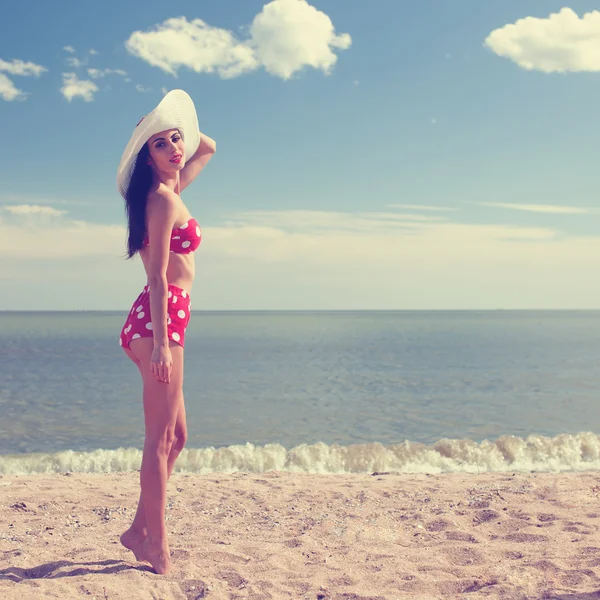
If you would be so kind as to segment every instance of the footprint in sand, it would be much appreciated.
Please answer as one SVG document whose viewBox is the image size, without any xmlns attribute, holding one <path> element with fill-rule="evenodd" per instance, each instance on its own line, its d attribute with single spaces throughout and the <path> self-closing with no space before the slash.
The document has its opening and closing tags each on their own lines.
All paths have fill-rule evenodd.
<svg viewBox="0 0 600 600">
<path fill-rule="evenodd" d="M 299 539 L 295 538 L 292 538 L 292 539 L 284 541 L 283 543 L 286 547 L 290 547 L 291 548 L 300 546 L 302 543 Z"/>
<path fill-rule="evenodd" d="M 444 519 L 439 519 L 428 522 L 424 528 L 428 531 L 436 532 L 437 531 L 443 531 L 453 527 L 453 525 L 451 522 Z"/>
<path fill-rule="evenodd" d="M 476 525 L 500 518 L 499 513 L 493 510 L 485 509 L 487 510 L 481 510 L 477 511 L 473 519 L 473 523 Z"/>
<path fill-rule="evenodd" d="M 592 570 L 588 569 L 578 569 L 574 570 L 565 570 L 560 573 L 558 579 L 560 585 L 567 588 L 576 586 L 579 587 L 586 584 L 589 585 L 597 586 L 598 578 Z"/>
<path fill-rule="evenodd" d="M 558 518 L 556 515 L 549 513 L 538 513 L 537 518 L 540 523 L 537 527 L 541 526 L 545 527 L 554 525 L 554 522 L 558 520 Z"/>
<path fill-rule="evenodd" d="M 200 580 L 191 579 L 189 580 L 185 580 L 180 583 L 179 586 L 186 598 L 186 600 L 199 600 L 207 597 L 208 593 L 208 586 L 204 581 Z"/>
<path fill-rule="evenodd" d="M 503 537 L 505 540 L 520 543 L 546 542 L 549 541 L 549 537 L 544 535 L 540 535 L 523 533 L 513 533 L 515 534 L 510 534 Z"/>
<path fill-rule="evenodd" d="M 581 522 L 577 522 L 565 521 L 564 525 L 562 530 L 568 532 L 572 532 L 585 535 L 589 535 L 593 533 L 598 530 L 598 526 L 591 526 Z"/>
<path fill-rule="evenodd" d="M 238 589 L 244 587 L 249 582 L 246 580 L 234 570 L 224 570 L 217 573 L 216 576 L 221 579 L 227 582 L 230 587 Z"/>
<path fill-rule="evenodd" d="M 188 559 L 190 554 L 188 550 L 182 549 L 172 549 L 170 553 L 172 560 L 181 561 L 179 560 Z"/>
<path fill-rule="evenodd" d="M 446 539 L 454 541 L 459 541 L 473 543 L 479 543 L 477 539 L 473 536 L 467 532 L 453 531 L 446 531 Z"/>
<path fill-rule="evenodd" d="M 437 587 L 440 593 L 445 597 L 452 595 L 476 592 L 481 590 L 484 588 L 495 585 L 499 582 L 495 579 L 487 580 L 483 580 L 465 579 L 467 580 L 451 581 L 443 581 L 438 583 Z"/>
<path fill-rule="evenodd" d="M 344 575 L 336 578 L 329 579 L 329 584 L 336 587 L 341 586 L 347 586 L 356 585 L 358 581 L 351 579 L 348 575 Z"/>
<path fill-rule="evenodd" d="M 550 574 L 550 573 L 555 574 L 561 571 L 561 568 L 550 560 L 541 560 L 531 564 L 531 566 L 544 572 Z"/>
<path fill-rule="evenodd" d="M 461 547 L 454 547 L 456 548 L 451 548 L 445 551 L 448 561 L 453 564 L 459 566 L 468 566 L 482 564 L 484 561 L 481 553 L 471 548 Z"/>
</svg>

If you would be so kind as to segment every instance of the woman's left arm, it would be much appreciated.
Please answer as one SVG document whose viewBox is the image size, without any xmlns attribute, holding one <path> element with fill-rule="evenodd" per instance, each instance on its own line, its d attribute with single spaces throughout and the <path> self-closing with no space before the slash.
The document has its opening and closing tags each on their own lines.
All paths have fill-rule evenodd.
<svg viewBox="0 0 600 600">
<path fill-rule="evenodd" d="M 202 170 L 216 151 L 216 142 L 205 134 L 200 131 L 200 143 L 197 150 L 192 157 L 187 160 L 185 165 L 180 173 L 180 192 L 191 183 Z"/>
</svg>

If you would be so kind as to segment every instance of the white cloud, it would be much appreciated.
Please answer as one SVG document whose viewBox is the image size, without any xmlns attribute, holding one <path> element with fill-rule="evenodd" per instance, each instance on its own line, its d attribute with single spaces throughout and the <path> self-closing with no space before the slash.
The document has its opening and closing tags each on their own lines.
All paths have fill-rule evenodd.
<svg viewBox="0 0 600 600">
<path fill-rule="evenodd" d="M 552 13 L 546 18 L 527 17 L 518 20 L 513 24 L 508 24 L 491 32 L 483 43 L 498 55 L 508 58 L 526 70 L 536 70 L 548 73 L 557 72 L 600 72 L 600 12 L 595 10 L 584 14 L 581 18 L 570 8 L 564 7 L 557 13 Z"/>
<path fill-rule="evenodd" d="M 305 67 L 312 67 L 329 73 L 338 59 L 333 49 L 347 49 L 352 42 L 349 34 L 336 35 L 330 18 L 304 0 L 271 0 L 255 17 L 249 28 L 249 39 L 239 40 L 228 30 L 210 26 L 200 19 L 188 20 L 183 17 L 169 19 L 147 32 L 134 31 L 125 44 L 128 52 L 176 77 L 179 68 L 186 67 L 198 73 L 217 73 L 223 78 L 235 77 L 262 67 L 268 72 L 286 80 Z"/>
<path fill-rule="evenodd" d="M 89 80 L 80 80 L 75 73 L 63 73 L 63 86 L 60 91 L 67 100 L 71 102 L 73 98 L 79 97 L 83 98 L 84 101 L 89 102 L 93 100 L 93 96 L 99 89 L 95 83 Z"/>
<path fill-rule="evenodd" d="M 16 88 L 12 80 L 2 73 L 0 73 L 0 95 L 5 101 L 24 100 L 29 95 L 17 88 Z"/>
<path fill-rule="evenodd" d="M 74 68 L 78 68 L 83 66 L 87 63 L 87 59 L 82 60 L 75 57 L 67 57 L 66 61 L 70 67 Z"/>
<path fill-rule="evenodd" d="M 132 54 L 174 76 L 182 65 L 198 73 L 205 72 L 210 73 L 217 71 L 224 77 L 233 73 L 237 74 L 255 69 L 258 65 L 251 48 L 235 39 L 232 33 L 223 29 L 211 27 L 198 18 L 189 22 L 185 17 L 170 19 L 157 26 L 154 31 L 145 32 L 137 31 L 132 34 L 126 43 L 127 50 Z"/>
<path fill-rule="evenodd" d="M 67 52 L 71 53 L 75 53 L 75 49 L 71 46 L 64 46 L 63 49 L 64 50 Z"/>
<path fill-rule="evenodd" d="M 89 52 L 90 55 L 98 55 L 98 51 L 94 50 L 95 49 L 90 49 Z"/>
<path fill-rule="evenodd" d="M 35 205 L 23 204 L 21 205 L 8 205 L 0 206 L 0 210 L 16 215 L 38 215 L 59 216 L 67 213 L 65 211 L 56 209 L 50 206 L 42 205 Z"/>
<path fill-rule="evenodd" d="M 307 66 L 329 73 L 337 61 L 337 56 L 332 49 L 348 49 L 351 44 L 351 36 L 346 33 L 336 36 L 333 24 L 329 16 L 310 5 L 304 0 L 275 0 L 265 5 L 260 13 L 254 18 L 250 31 L 256 57 L 269 73 L 288 79 L 296 72 Z"/>
<path fill-rule="evenodd" d="M 395 231 L 401 230 L 412 231 L 418 231 L 432 222 L 445 220 L 441 217 L 422 215 L 380 212 L 344 213 L 329 211 L 305 210 L 290 210 L 282 212 L 274 211 L 255 211 L 238 213 L 227 223 L 233 226 L 241 225 L 264 228 L 281 229 L 289 232 L 310 231 L 316 235 L 340 231 L 346 232 Z"/>
<path fill-rule="evenodd" d="M 472 202 L 477 205 L 502 208 L 521 211 L 541 213 L 566 214 L 589 214 L 591 209 L 568 206 L 547 205 L 535 204 L 520 204 L 512 203 L 490 202 Z"/>
<path fill-rule="evenodd" d="M 27 259 L 40 259 L 51 265 L 51 260 L 74 256 L 90 255 L 103 256 L 115 256 L 123 254 L 125 229 L 121 226 L 95 224 L 69 218 L 66 210 L 58 210 L 50 206 L 38 205 L 4 205 L 0 211 L 0 257 L 21 257 Z M 24 246 L 22 242 L 23 230 L 24 225 L 36 226 L 36 236 Z"/>
<path fill-rule="evenodd" d="M 162 87 L 161 90 L 162 94 L 165 95 L 168 93 L 168 89 L 166 87 Z"/>
<path fill-rule="evenodd" d="M 137 91 L 142 93 L 146 93 L 151 91 L 151 88 L 145 87 L 144 86 L 140 84 L 136 84 L 135 88 L 136 88 Z"/>
<path fill-rule="evenodd" d="M 89 76 L 94 79 L 98 79 L 106 76 L 107 75 L 114 74 L 119 75 L 124 77 L 128 74 L 124 70 L 120 69 L 115 69 L 107 68 L 103 69 L 89 68 L 87 70 Z"/>
<path fill-rule="evenodd" d="M 32 76 L 39 77 L 44 72 L 48 70 L 44 67 L 31 62 L 27 62 L 16 59 L 10 62 L 0 59 L 0 71 L 8 72 L 13 75 L 26 76 Z"/>
<path fill-rule="evenodd" d="M 38 77 L 47 70 L 46 68 L 31 62 L 27 62 L 17 59 L 15 59 L 10 62 L 0 59 L 0 97 L 7 101 L 20 100 L 26 99 L 29 94 L 24 92 L 16 87 L 10 78 L 2 73 L 3 71 L 18 76 L 31 76 Z"/>
</svg>

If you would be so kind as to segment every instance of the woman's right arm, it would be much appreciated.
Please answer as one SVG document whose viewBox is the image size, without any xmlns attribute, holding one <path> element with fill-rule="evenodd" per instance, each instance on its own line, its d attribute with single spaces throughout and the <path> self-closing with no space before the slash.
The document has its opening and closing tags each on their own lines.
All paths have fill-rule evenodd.
<svg viewBox="0 0 600 600">
<path fill-rule="evenodd" d="M 149 248 L 148 277 L 154 346 L 151 363 L 152 374 L 160 381 L 169 382 L 172 362 L 167 333 L 167 316 L 168 286 L 166 273 L 168 265 L 172 230 L 176 219 L 176 198 L 174 193 L 167 190 L 161 190 L 152 193 L 148 200 L 148 236 L 150 241 Z"/>
</svg>

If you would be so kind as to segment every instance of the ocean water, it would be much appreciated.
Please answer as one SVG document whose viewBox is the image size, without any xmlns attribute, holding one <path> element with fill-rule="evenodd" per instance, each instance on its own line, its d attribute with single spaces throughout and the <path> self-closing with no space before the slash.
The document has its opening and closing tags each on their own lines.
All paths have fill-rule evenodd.
<svg viewBox="0 0 600 600">
<path fill-rule="evenodd" d="M 184 390 L 189 438 L 175 470 L 199 473 L 280 470 L 318 473 L 421 472 L 548 471 L 600 469 L 600 311 L 194 312 L 186 336 Z M 138 470 L 144 436 L 141 376 L 119 346 L 118 337 L 126 312 L 0 312 L 0 473 L 84 471 L 104 472 Z"/>
</svg>

